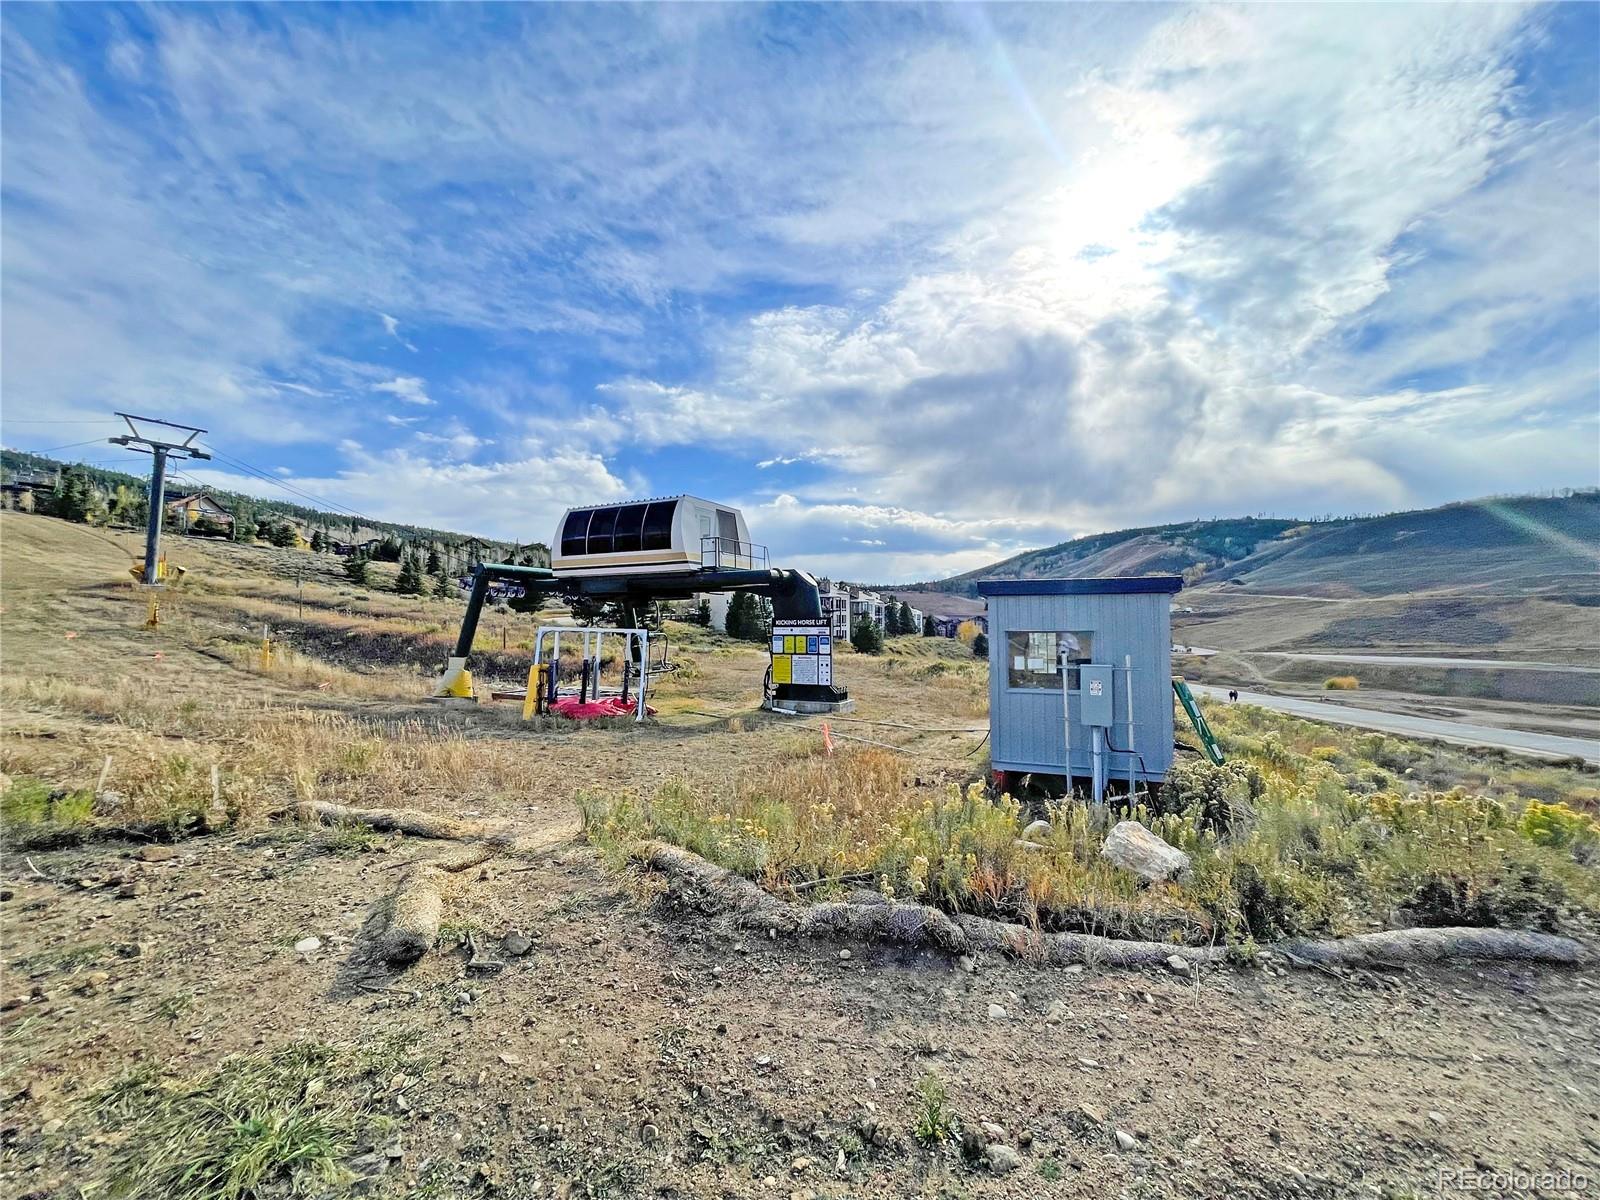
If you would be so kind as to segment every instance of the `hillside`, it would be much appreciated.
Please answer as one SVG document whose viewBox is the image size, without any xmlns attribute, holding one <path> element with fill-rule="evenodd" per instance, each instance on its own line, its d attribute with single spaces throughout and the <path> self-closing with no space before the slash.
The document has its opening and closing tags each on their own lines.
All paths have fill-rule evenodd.
<svg viewBox="0 0 1600 1200">
<path fill-rule="evenodd" d="M 272 499 L 202 485 L 176 471 L 168 476 L 167 500 L 203 489 L 238 519 L 240 534 L 233 540 L 250 541 L 256 522 L 288 522 L 307 536 L 319 529 L 335 540 L 357 544 L 386 539 L 438 550 L 448 561 L 461 568 L 473 560 L 548 562 L 548 549 L 541 541 L 522 544 L 478 538 L 470 534 L 380 520 L 348 510 L 333 511 L 288 499 Z M 142 523 L 149 477 L 84 463 L 70 463 L 36 454 L 0 448 L 0 478 L 5 482 L 57 479 L 67 471 L 86 478 L 109 519 Z M 299 494 L 282 483 L 271 483 L 291 495 Z"/>
<path fill-rule="evenodd" d="M 1476 500 L 1411 512 L 1308 522 L 1261 518 L 1206 520 L 1102 533 L 1027 552 L 947 580 L 921 585 L 927 590 L 973 595 L 978 580 L 999 577 L 1084 577 L 1182 573 L 1186 579 L 1311 595 L 1380 596 L 1440 588 L 1487 588 L 1523 594 L 1536 591 L 1584 598 L 1600 594 L 1594 575 L 1600 560 L 1600 491 L 1590 489 L 1559 496 Z"/>
</svg>

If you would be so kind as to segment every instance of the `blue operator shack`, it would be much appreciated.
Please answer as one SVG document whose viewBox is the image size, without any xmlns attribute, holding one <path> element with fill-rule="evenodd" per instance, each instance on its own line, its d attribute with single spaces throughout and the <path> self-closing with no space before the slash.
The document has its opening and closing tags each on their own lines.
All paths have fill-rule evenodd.
<svg viewBox="0 0 1600 1200">
<path fill-rule="evenodd" d="M 990 670 L 991 756 L 997 790 L 1010 790 L 1021 774 L 1065 777 L 1079 791 L 1099 799 L 1109 787 L 1119 791 L 1152 787 L 1163 780 L 1173 760 L 1174 714 L 1171 678 L 1171 598 L 1183 585 L 1176 575 L 1135 578 L 999 579 L 978 582 L 977 591 L 987 599 Z"/>
</svg>

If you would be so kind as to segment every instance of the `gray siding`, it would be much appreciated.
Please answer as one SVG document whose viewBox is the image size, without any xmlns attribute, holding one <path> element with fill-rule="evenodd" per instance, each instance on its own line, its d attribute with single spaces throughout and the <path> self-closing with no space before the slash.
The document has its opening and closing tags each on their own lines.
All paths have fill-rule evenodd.
<svg viewBox="0 0 1600 1200">
<path fill-rule="evenodd" d="M 1164 594 L 1104 594 L 1092 595 L 990 596 L 989 617 L 992 764 L 995 769 L 1065 774 L 1062 699 L 1060 690 L 1014 690 L 1007 687 L 1007 634 L 1011 631 L 1093 631 L 1092 660 L 1117 668 L 1114 686 L 1115 725 L 1111 731 L 1110 742 L 1143 758 L 1140 776 L 1154 781 L 1163 779 L 1172 762 L 1174 713 L 1171 686 L 1171 596 Z M 1072 773 L 1084 777 L 1091 773 L 1091 732 L 1079 722 L 1077 695 L 1073 696 Z M 1122 670 L 1125 655 L 1133 659 L 1134 724 L 1131 739 L 1127 722 L 1126 675 Z M 1131 757 L 1125 753 L 1108 754 L 1109 776 L 1126 780 Z"/>
</svg>

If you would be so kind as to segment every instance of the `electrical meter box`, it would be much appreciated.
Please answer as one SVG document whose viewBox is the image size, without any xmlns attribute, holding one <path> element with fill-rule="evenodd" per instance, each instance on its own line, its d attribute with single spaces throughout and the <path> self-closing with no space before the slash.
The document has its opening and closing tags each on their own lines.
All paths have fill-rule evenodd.
<svg viewBox="0 0 1600 1200">
<path fill-rule="evenodd" d="M 1094 664 L 1083 664 L 1078 668 L 1080 677 L 1079 719 L 1084 726 L 1110 728 L 1114 723 L 1113 706 L 1113 669 L 1110 665 Z"/>
</svg>

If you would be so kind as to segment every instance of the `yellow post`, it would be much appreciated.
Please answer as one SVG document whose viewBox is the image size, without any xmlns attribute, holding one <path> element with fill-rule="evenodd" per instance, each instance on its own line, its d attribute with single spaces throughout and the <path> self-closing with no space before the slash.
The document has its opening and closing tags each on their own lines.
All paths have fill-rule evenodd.
<svg viewBox="0 0 1600 1200">
<path fill-rule="evenodd" d="M 272 645 L 267 628 L 264 625 L 259 656 L 259 663 L 261 671 L 269 671 L 272 666 Z"/>
<path fill-rule="evenodd" d="M 522 716 L 525 721 L 541 710 L 545 673 L 548 668 L 546 663 L 534 663 L 530 669 Z"/>
<path fill-rule="evenodd" d="M 159 625 L 159 602 L 157 597 L 153 595 L 149 599 L 149 606 L 147 618 L 145 625 L 146 628 L 157 628 Z"/>
</svg>

